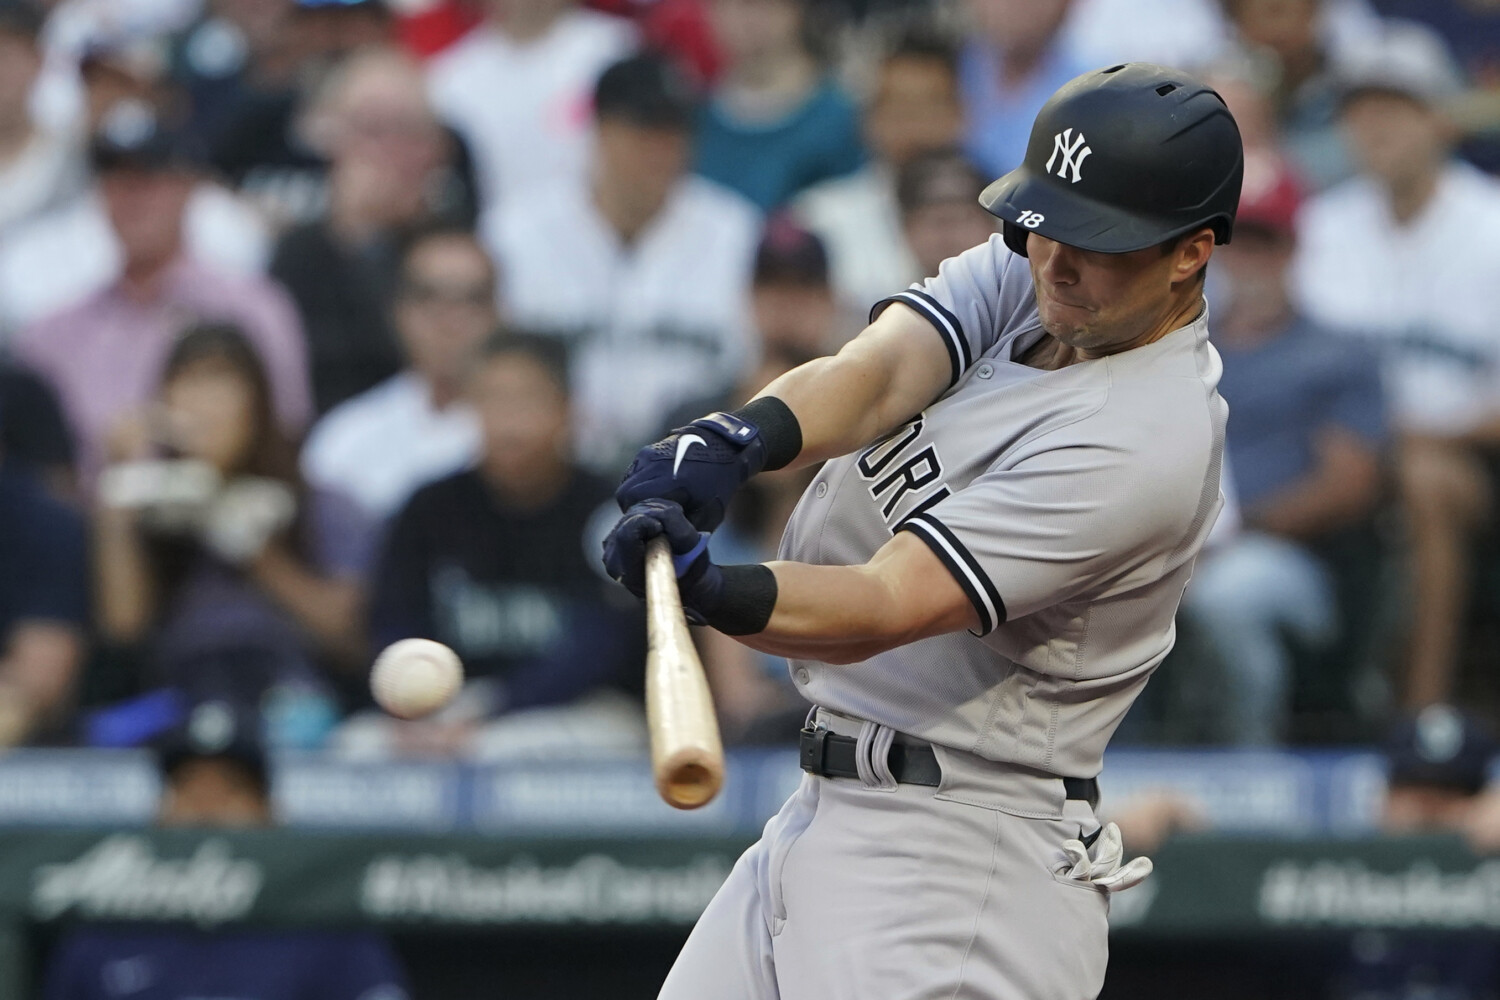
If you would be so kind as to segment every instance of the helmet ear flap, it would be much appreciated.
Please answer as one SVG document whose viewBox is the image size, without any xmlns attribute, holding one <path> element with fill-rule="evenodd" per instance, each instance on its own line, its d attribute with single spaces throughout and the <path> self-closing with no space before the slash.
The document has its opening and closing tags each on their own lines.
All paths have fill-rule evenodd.
<svg viewBox="0 0 1500 1000">
<path fill-rule="evenodd" d="M 1027 257 L 1026 243 L 1028 231 L 1008 221 L 1002 221 L 1002 228 L 1003 239 L 1008 248 L 1021 257 Z"/>
</svg>

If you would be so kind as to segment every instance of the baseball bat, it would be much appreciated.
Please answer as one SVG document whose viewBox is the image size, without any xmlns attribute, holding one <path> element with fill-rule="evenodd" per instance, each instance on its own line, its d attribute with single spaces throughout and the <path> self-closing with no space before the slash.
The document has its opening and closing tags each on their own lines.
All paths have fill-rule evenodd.
<svg viewBox="0 0 1500 1000">
<path fill-rule="evenodd" d="M 650 539 L 646 555 L 646 596 L 648 639 L 646 670 L 646 701 L 653 774 L 659 794 L 668 804 L 680 809 L 696 809 L 712 800 L 722 785 L 724 770 L 723 750 L 713 702 L 698 654 L 687 628 L 670 549 L 664 537 Z"/>
</svg>

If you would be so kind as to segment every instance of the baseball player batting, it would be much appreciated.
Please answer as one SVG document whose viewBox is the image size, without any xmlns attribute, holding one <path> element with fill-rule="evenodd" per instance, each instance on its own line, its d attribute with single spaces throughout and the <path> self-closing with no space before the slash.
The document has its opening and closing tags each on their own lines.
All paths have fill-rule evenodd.
<svg viewBox="0 0 1500 1000">
<path fill-rule="evenodd" d="M 684 605 L 699 619 L 757 649 L 788 657 L 796 686 L 814 707 L 800 740 L 804 781 L 742 858 L 693 931 L 660 992 L 667 1000 L 1089 1000 L 1101 991 L 1106 966 L 1108 894 L 1145 878 L 1149 861 L 1123 863 L 1118 831 L 1096 821 L 1097 778 L 1106 742 L 1173 642 L 1175 610 L 1218 510 L 1226 406 L 1216 391 L 1221 364 L 1208 338 L 1203 276 L 1215 244 L 1229 241 L 1244 165 L 1239 131 L 1218 94 L 1183 73 L 1149 64 L 1127 64 L 1087 74 L 1062 87 L 1037 115 L 1023 165 L 988 186 L 980 201 L 1003 222 L 1003 233 L 943 264 L 937 276 L 876 304 L 868 328 L 838 353 L 783 374 L 740 411 L 706 416 L 640 452 L 617 493 L 625 513 L 604 546 L 610 573 L 640 594 L 646 540 L 665 534 L 674 553 Z M 789 520 L 778 562 L 745 566 L 715 566 L 705 544 L 736 487 L 758 471 L 827 460 Z"/>
</svg>

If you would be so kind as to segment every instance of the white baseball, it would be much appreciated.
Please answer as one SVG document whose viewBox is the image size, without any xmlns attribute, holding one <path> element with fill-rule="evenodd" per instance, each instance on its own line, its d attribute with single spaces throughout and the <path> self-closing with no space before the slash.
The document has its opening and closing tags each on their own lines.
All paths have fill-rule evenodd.
<svg viewBox="0 0 1500 1000">
<path fill-rule="evenodd" d="M 387 713 L 403 719 L 416 719 L 436 712 L 452 700 L 463 685 L 463 668 L 458 656 L 446 645 L 428 639 L 410 638 L 394 643 L 381 652 L 372 665 L 370 684 L 374 699 Z"/>
</svg>

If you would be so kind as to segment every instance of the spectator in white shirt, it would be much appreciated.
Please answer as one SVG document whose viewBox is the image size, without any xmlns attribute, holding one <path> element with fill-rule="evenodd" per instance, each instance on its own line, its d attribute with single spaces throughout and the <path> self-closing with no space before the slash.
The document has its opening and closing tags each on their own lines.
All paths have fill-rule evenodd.
<svg viewBox="0 0 1500 1000">
<path fill-rule="evenodd" d="M 873 303 L 923 276 L 902 235 L 901 215 L 896 196 L 896 174 L 920 151 L 950 147 L 959 140 L 963 125 L 954 49 L 937 38 L 914 34 L 901 40 L 880 64 L 872 99 L 864 114 L 863 133 L 872 158 L 855 173 L 818 184 L 802 193 L 791 205 L 794 216 L 826 244 L 834 287 L 845 308 L 859 317 L 861 328 Z"/>
<path fill-rule="evenodd" d="M 1300 256 L 1293 275 L 1305 313 L 1325 326 L 1372 338 L 1372 347 L 1382 351 L 1399 443 L 1397 470 L 1408 522 L 1413 578 L 1411 646 L 1405 698 L 1411 708 L 1446 700 L 1452 691 L 1455 661 L 1467 603 L 1474 541 L 1494 520 L 1497 482 L 1489 471 L 1500 440 L 1500 267 L 1500 183 L 1451 157 L 1454 131 L 1440 108 L 1461 86 L 1442 44 L 1425 32 L 1394 29 L 1366 59 L 1345 66 L 1341 118 L 1360 165 L 1360 175 L 1309 203 L 1302 216 Z"/>
<path fill-rule="evenodd" d="M 576 6 L 571 0 L 485 0 L 488 19 L 433 60 L 428 74 L 432 100 L 440 115 L 459 132 L 471 150 L 483 209 L 491 209 L 503 201 L 524 200 L 536 185 L 564 179 L 583 187 L 587 175 L 590 95 L 601 71 L 636 47 L 636 33 L 630 22 Z"/>
<path fill-rule="evenodd" d="M 751 203 L 711 181 L 687 174 L 695 103 L 690 89 L 669 63 L 653 55 L 624 60 L 603 73 L 595 94 L 596 150 L 588 187 L 561 183 L 525 199 L 508 201 L 482 225 L 482 236 L 500 266 L 508 314 L 521 326 L 562 336 L 570 340 L 579 451 L 591 468 L 611 470 L 655 434 L 666 414 L 676 405 L 710 387 L 734 383 L 753 351 L 747 294 L 761 222 Z"/>
<path fill-rule="evenodd" d="M 314 426 L 302 453 L 302 471 L 310 484 L 339 491 L 357 501 L 373 519 L 386 520 L 421 486 L 464 469 L 477 455 L 480 434 L 472 412 L 462 397 L 464 381 L 475 351 L 495 329 L 500 319 L 495 304 L 495 274 L 488 256 L 470 233 L 458 228 L 434 228 L 414 236 L 403 253 L 394 309 L 395 325 L 407 357 L 407 369 L 335 408 Z"/>
</svg>

